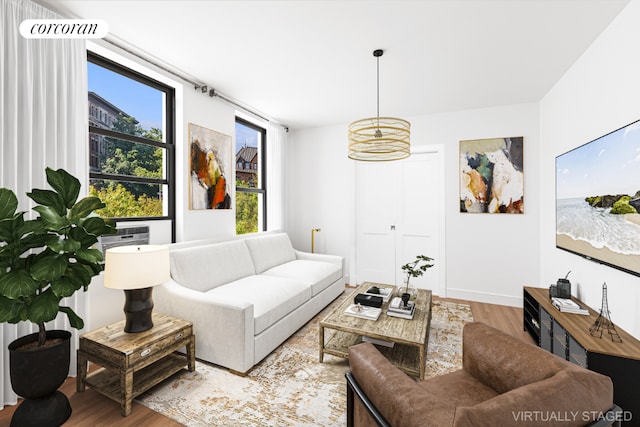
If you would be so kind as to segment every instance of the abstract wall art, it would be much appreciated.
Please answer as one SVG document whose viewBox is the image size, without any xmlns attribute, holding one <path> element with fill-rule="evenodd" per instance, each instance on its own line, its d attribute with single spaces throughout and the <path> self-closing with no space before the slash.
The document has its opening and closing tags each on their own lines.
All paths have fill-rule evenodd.
<svg viewBox="0 0 640 427">
<path fill-rule="evenodd" d="M 189 198 L 189 208 L 194 210 L 209 209 L 231 209 L 231 199 L 230 195 L 231 187 L 232 157 L 232 138 L 228 135 L 217 132 L 189 122 L 190 157 Z"/>
<path fill-rule="evenodd" d="M 520 214 L 524 212 L 523 136 L 506 138 L 481 139 L 460 141 L 460 212 L 469 213 L 513 213 Z"/>
</svg>

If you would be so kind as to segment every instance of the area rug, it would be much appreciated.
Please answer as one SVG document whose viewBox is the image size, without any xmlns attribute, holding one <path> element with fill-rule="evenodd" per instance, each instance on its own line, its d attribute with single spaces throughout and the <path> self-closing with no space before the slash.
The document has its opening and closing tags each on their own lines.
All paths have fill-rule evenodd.
<svg viewBox="0 0 640 427">
<path fill-rule="evenodd" d="M 182 371 L 139 397 L 138 402 L 186 426 L 346 426 L 346 388 L 344 375 L 348 370 L 348 360 L 326 355 L 323 363 L 318 363 L 318 322 L 349 294 L 346 292 L 255 367 L 244 377 L 233 374 L 224 368 L 198 361 L 194 372 Z M 469 305 L 446 302 L 434 302 L 432 306 L 432 317 L 428 348 L 426 374 L 427 378 L 453 371 L 461 367 L 462 329 L 465 323 L 474 320 Z"/>
</svg>

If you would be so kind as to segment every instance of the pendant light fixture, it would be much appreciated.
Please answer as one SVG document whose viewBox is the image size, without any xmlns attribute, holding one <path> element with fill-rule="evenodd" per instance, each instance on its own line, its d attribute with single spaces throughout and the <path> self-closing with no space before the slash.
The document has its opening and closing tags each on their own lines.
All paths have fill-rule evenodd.
<svg viewBox="0 0 640 427">
<path fill-rule="evenodd" d="M 373 55 L 377 61 L 377 116 L 373 118 L 365 118 L 350 123 L 348 136 L 349 142 L 349 150 L 348 157 L 354 160 L 363 161 L 387 161 L 404 159 L 410 156 L 410 123 L 404 119 L 389 117 L 380 117 L 379 108 L 379 58 L 384 54 L 382 49 L 373 50 Z"/>
</svg>

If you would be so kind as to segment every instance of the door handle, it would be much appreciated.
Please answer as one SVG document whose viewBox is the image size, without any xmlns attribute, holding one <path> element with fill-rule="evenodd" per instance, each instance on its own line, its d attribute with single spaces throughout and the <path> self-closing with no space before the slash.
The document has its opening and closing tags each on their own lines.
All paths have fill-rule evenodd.
<svg viewBox="0 0 640 427">
<path fill-rule="evenodd" d="M 391 225 L 390 228 L 390 230 L 394 231 L 396 230 L 396 226 L 395 225 Z"/>
</svg>

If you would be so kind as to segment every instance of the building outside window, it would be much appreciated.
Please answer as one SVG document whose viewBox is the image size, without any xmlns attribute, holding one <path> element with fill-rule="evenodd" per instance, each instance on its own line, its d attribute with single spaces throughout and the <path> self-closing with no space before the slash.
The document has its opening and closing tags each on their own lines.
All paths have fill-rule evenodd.
<svg viewBox="0 0 640 427">
<path fill-rule="evenodd" d="M 266 230 L 266 173 L 265 169 L 266 161 L 266 130 L 261 127 L 237 117 L 235 130 L 236 139 L 236 234 L 243 234 Z"/>
<path fill-rule="evenodd" d="M 89 51 L 88 58 L 89 142 L 90 192 L 103 200 L 107 206 L 99 212 L 102 216 L 120 220 L 161 219 L 174 221 L 175 215 L 174 177 L 175 173 L 174 89 Z"/>
</svg>

